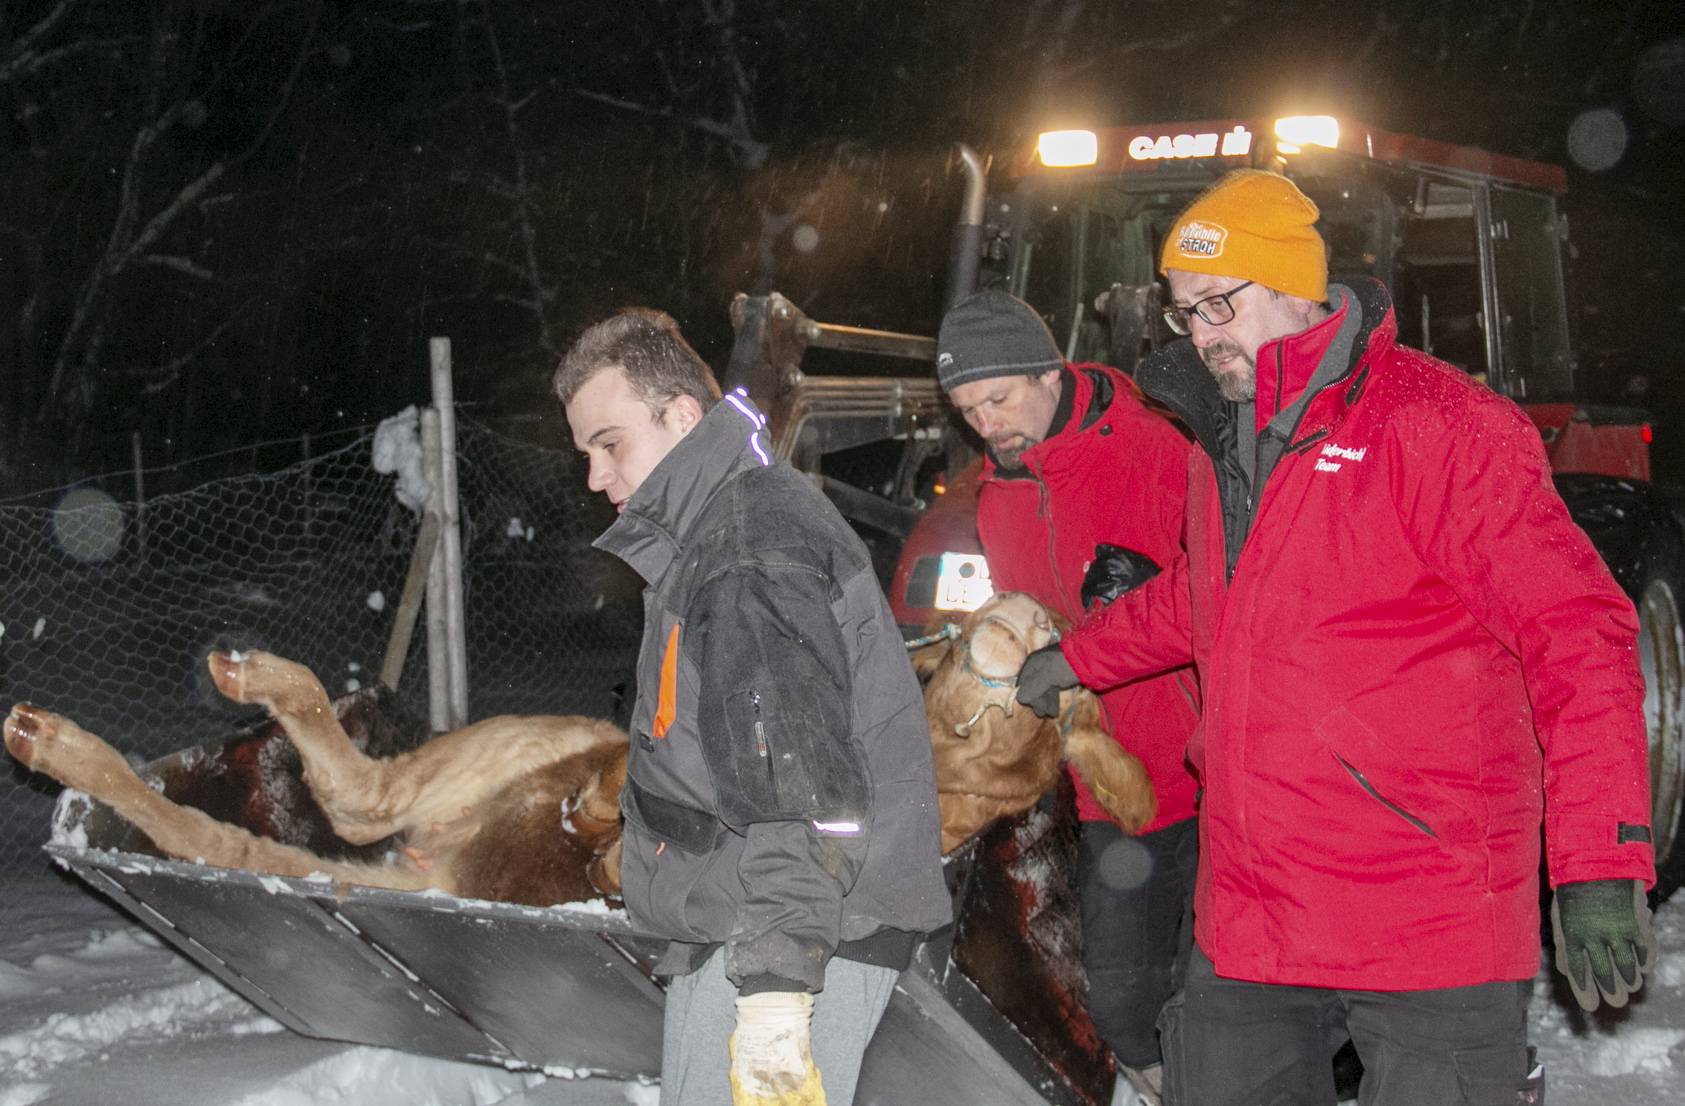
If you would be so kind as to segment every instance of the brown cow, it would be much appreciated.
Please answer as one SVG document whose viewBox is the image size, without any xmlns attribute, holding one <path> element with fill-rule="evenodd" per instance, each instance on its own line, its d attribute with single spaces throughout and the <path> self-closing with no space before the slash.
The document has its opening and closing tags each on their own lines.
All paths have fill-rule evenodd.
<svg viewBox="0 0 1685 1106">
<path fill-rule="evenodd" d="M 403 890 L 439 889 L 459 896 L 545 905 L 619 894 L 619 794 L 626 772 L 627 736 L 611 723 L 577 716 L 498 716 L 438 736 L 412 751 L 388 758 L 368 758 L 351 743 L 318 679 L 304 666 L 266 653 L 217 653 L 207 658 L 212 678 L 220 692 L 236 702 L 262 705 L 278 721 L 300 754 L 306 784 L 340 839 L 362 845 L 398 835 L 409 860 L 391 864 L 339 861 L 259 836 L 168 799 L 140 779 L 118 751 L 64 717 L 27 703 L 14 706 L 4 725 L 5 744 L 17 760 L 103 802 L 147 835 L 165 855 L 295 878 L 320 872 L 343 882 Z M 954 635 L 915 653 L 915 667 L 925 679 L 946 853 L 997 817 L 1022 811 L 1053 785 L 1064 757 L 1078 764 L 1099 801 L 1132 833 L 1151 819 L 1156 805 L 1145 770 L 1102 731 L 1097 703 L 1086 691 L 1066 692 L 1058 720 L 1042 720 L 1013 701 L 1011 684 L 1028 651 L 1053 639 L 1053 625 L 1044 608 L 1027 596 L 1006 593 L 970 615 Z"/>
</svg>

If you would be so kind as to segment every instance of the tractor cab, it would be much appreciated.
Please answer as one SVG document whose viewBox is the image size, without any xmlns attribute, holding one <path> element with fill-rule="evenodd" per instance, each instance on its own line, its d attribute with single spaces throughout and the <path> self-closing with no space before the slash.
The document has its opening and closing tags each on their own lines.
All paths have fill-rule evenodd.
<svg viewBox="0 0 1685 1106">
<path fill-rule="evenodd" d="M 1016 187 L 990 207 L 985 281 L 1000 283 L 1042 310 L 1071 360 L 1099 359 L 1129 370 L 1142 353 L 1171 338 L 1160 317 L 1155 262 L 1170 221 L 1204 187 L 1232 168 L 1255 166 L 1284 172 L 1319 205 L 1331 280 L 1362 274 L 1382 280 L 1393 293 L 1400 341 L 1451 363 L 1524 406 L 1543 434 L 1556 470 L 1648 480 L 1650 432 L 1641 411 L 1582 405 L 1570 335 L 1565 274 L 1566 220 L 1561 207 L 1567 179 L 1559 167 L 1397 134 L 1327 116 L 1281 118 L 1270 124 L 1238 120 L 1046 134 L 1015 168 Z"/>
</svg>

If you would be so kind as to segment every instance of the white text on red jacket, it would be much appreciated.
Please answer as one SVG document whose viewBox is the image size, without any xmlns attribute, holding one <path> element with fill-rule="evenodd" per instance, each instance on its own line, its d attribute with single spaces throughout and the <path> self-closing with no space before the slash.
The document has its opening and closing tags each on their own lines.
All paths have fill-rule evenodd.
<svg viewBox="0 0 1685 1106">
<path fill-rule="evenodd" d="M 1345 447 L 1332 443 L 1323 446 L 1315 467 L 1316 471 L 1335 472 L 1341 469 L 1341 461 L 1362 462 L 1367 452 L 1367 447 L 1355 448 Z"/>
</svg>

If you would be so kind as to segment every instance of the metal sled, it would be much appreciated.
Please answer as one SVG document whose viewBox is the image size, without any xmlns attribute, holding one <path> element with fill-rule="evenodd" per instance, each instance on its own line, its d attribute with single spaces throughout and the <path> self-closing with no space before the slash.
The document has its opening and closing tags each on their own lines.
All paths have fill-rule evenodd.
<svg viewBox="0 0 1685 1106">
<path fill-rule="evenodd" d="M 655 1080 L 659 1073 L 663 989 L 651 970 L 663 942 L 635 931 L 623 913 L 596 902 L 542 908 L 261 875 L 162 859 L 139 832 L 87 797 L 67 791 L 58 804 L 51 855 L 273 1018 L 304 1035 L 557 1074 Z M 1113 1072 L 1082 1005 L 1075 901 L 1070 884 L 1075 826 L 1068 793 L 1021 818 L 996 826 L 948 861 L 960 922 L 922 947 L 902 979 L 866 1058 L 858 1104 L 1099 1104 L 1109 1100 Z M 334 839 L 301 780 L 296 755 L 276 725 L 265 722 L 220 745 L 188 750 L 154 762 L 141 773 L 172 798 L 270 836 L 339 856 L 381 849 L 353 850 Z M 335 703 L 350 735 L 375 756 L 410 744 L 416 731 L 397 718 L 389 697 L 364 690 Z"/>
</svg>

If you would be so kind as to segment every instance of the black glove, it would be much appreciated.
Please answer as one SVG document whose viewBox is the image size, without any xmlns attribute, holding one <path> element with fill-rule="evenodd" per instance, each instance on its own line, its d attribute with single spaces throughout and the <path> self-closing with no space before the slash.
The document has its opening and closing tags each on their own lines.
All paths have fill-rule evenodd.
<svg viewBox="0 0 1685 1106">
<path fill-rule="evenodd" d="M 1109 604 L 1118 597 L 1146 582 L 1159 573 L 1161 567 L 1150 558 L 1138 551 L 1106 543 L 1098 543 L 1095 548 L 1095 554 L 1085 573 L 1080 594 L 1082 607 L 1086 612 Z"/>
<path fill-rule="evenodd" d="M 1059 708 L 1059 695 L 1062 690 L 1077 686 L 1079 680 L 1056 642 L 1031 652 L 1019 671 L 1016 698 L 1018 702 L 1029 707 L 1038 717 L 1049 718 L 1056 716 Z"/>
<path fill-rule="evenodd" d="M 1659 952 L 1641 882 L 1627 879 L 1607 879 L 1564 884 L 1556 889 L 1551 911 L 1555 948 L 1555 966 L 1567 979 L 1580 1006 L 1587 1011 L 1596 1010 L 1600 998 L 1613 1007 L 1624 1007 L 1629 996 L 1643 985 L 1643 973 L 1653 967 Z"/>
</svg>

